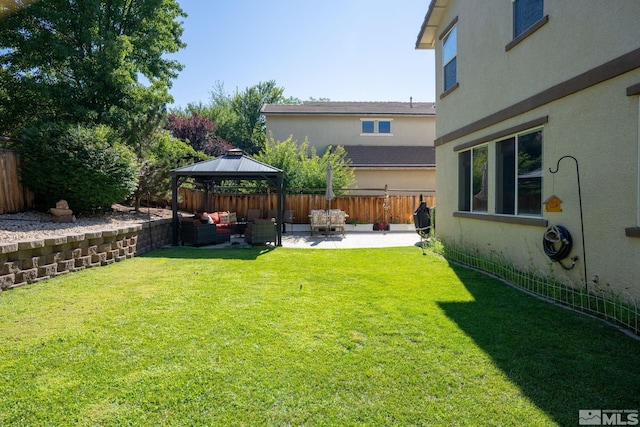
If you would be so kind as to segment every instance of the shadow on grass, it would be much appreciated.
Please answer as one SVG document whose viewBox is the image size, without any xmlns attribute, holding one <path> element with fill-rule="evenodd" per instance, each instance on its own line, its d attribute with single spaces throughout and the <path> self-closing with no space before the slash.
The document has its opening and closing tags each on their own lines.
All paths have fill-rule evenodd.
<svg viewBox="0 0 640 427">
<path fill-rule="evenodd" d="M 501 282 L 460 266 L 450 265 L 475 299 L 471 302 L 444 302 L 438 303 L 446 314 L 493 360 L 495 364 L 526 396 L 560 425 L 578 425 L 580 409 L 640 410 L 640 342 L 599 321 L 527 295 Z"/>
<path fill-rule="evenodd" d="M 183 259 L 222 259 L 245 260 L 255 260 L 260 256 L 272 251 L 276 248 L 272 246 L 262 246 L 234 248 L 212 248 L 184 247 L 176 246 L 168 248 L 161 248 L 141 255 L 141 257 L 158 258 Z"/>
</svg>

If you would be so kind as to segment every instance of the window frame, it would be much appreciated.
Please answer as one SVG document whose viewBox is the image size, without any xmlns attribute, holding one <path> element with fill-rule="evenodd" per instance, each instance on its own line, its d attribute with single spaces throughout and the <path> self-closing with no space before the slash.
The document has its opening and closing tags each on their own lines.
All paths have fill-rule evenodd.
<svg viewBox="0 0 640 427">
<path fill-rule="evenodd" d="M 361 134 L 363 135 L 367 135 L 374 134 L 375 132 L 375 122 L 376 121 L 372 120 L 361 119 Z M 371 123 L 371 131 L 365 131 L 365 123 Z"/>
<path fill-rule="evenodd" d="M 457 67 L 458 46 L 457 41 L 457 30 L 458 16 L 456 16 L 445 28 L 440 34 L 438 38 L 441 44 L 442 78 L 443 91 L 439 98 L 442 99 L 457 88 L 459 87 Z M 445 43 L 452 30 L 455 29 L 456 33 L 455 39 L 456 37 L 455 55 L 447 61 L 447 64 L 444 63 L 445 47 Z M 455 82 L 450 87 L 446 87 L 445 82 L 445 77 L 446 75 L 445 70 L 445 66 L 449 64 L 454 58 L 456 62 L 456 71 Z"/>
<path fill-rule="evenodd" d="M 393 136 L 392 127 L 392 123 L 393 119 L 381 118 L 377 118 L 373 119 L 369 118 L 360 118 L 361 126 L 361 131 L 360 136 Z M 365 122 L 373 122 L 373 132 L 365 132 L 363 127 Z M 388 128 L 390 132 L 380 132 L 380 122 L 389 123 Z"/>
<path fill-rule="evenodd" d="M 378 129 L 378 133 L 381 134 L 391 134 L 391 120 L 379 120 L 377 121 Z M 382 131 L 380 125 L 383 123 L 388 123 L 388 132 L 385 128 L 385 131 Z"/>
<path fill-rule="evenodd" d="M 457 23 L 455 23 L 444 36 L 442 40 L 442 61 L 443 83 L 443 93 L 447 93 L 454 88 L 458 82 L 457 63 Z M 447 68 L 453 64 L 454 69 L 453 80 L 447 84 Z M 451 57 L 445 56 L 445 53 L 447 49 L 447 42 L 451 40 L 451 45 L 453 45 Z M 454 36 L 452 41 L 451 38 L 452 34 Z"/>
<path fill-rule="evenodd" d="M 636 199 L 637 207 L 637 217 L 636 228 L 640 230 L 640 97 L 638 97 L 638 142 L 637 140 L 638 146 L 638 160 L 637 183 L 637 201 Z M 637 91 L 640 92 L 640 84 L 636 88 Z M 636 234 L 640 236 L 640 232 Z"/>
<path fill-rule="evenodd" d="M 637 136 L 638 156 L 637 161 L 637 183 L 636 216 L 637 214 L 636 224 L 632 227 L 625 227 L 625 234 L 627 237 L 640 238 L 640 82 L 627 88 L 626 92 L 628 96 L 638 96 L 637 101 L 637 127 L 638 131 Z"/>
<path fill-rule="evenodd" d="M 508 51 L 520 43 L 531 35 L 543 26 L 548 22 L 549 18 L 544 12 L 545 9 L 544 4 L 544 0 L 538 0 L 542 2 L 542 16 L 537 20 L 529 25 L 526 29 L 522 30 L 519 34 L 516 34 L 516 3 L 523 0 L 512 0 L 512 18 L 511 22 L 512 28 L 512 35 L 513 39 L 505 47 L 505 51 Z"/>
<path fill-rule="evenodd" d="M 495 215 L 505 216 L 522 217 L 541 218 L 543 214 L 542 200 L 544 179 L 544 134 L 543 127 L 537 127 L 520 132 L 499 140 L 495 141 L 495 176 L 494 193 L 495 197 L 494 208 Z M 520 154 L 523 149 L 521 148 L 521 139 L 535 133 L 540 133 L 539 161 L 540 163 L 540 177 L 526 177 L 522 176 L 520 170 Z M 520 187 L 524 179 L 539 179 L 538 212 L 524 212 L 520 202 Z M 513 181 L 508 182 L 504 182 L 505 168 L 500 151 L 509 142 L 513 140 Z M 504 206 L 505 194 L 509 194 L 512 191 L 512 200 L 508 201 L 513 203 L 513 213 L 505 212 L 509 209 Z M 512 187 L 512 190 L 508 186 L 510 183 Z M 525 139 L 522 144 L 526 143 Z"/>
<path fill-rule="evenodd" d="M 471 171 L 465 173 L 461 170 L 462 158 L 457 157 L 457 176 L 458 182 L 457 193 L 457 209 L 454 213 L 454 217 L 477 219 L 539 226 L 543 226 L 548 223 L 544 218 L 544 213 L 542 200 L 544 179 L 544 129 L 548 119 L 547 115 L 494 133 L 481 138 L 460 144 L 454 148 L 454 152 L 461 154 L 477 147 L 488 146 L 487 159 L 487 211 L 473 208 L 472 196 Z M 517 194 L 514 190 L 514 213 L 498 213 L 498 187 L 501 183 L 499 176 L 499 155 L 498 151 L 499 143 L 513 139 L 515 144 L 518 137 L 526 136 L 540 131 L 540 144 L 539 151 L 540 155 L 539 200 L 539 213 L 522 212 L 516 201 Z M 514 185 L 517 185 L 517 161 L 515 161 L 515 168 L 513 173 Z M 465 210 L 462 201 L 468 197 L 469 210 Z M 465 176 L 469 183 L 464 187 L 462 180 Z M 464 196 L 462 191 L 468 191 Z"/>
<path fill-rule="evenodd" d="M 488 178 L 490 173 L 489 162 L 489 144 L 481 144 L 458 153 L 458 211 L 463 212 L 469 212 L 487 214 L 489 205 L 488 200 L 489 187 Z M 482 203 L 482 197 L 477 197 L 484 189 L 484 203 Z M 478 161 L 482 161 L 484 156 L 484 162 L 478 171 Z M 477 184 L 478 176 L 481 183 L 478 189 Z"/>
<path fill-rule="evenodd" d="M 544 17 L 544 0 L 512 0 L 512 33 L 513 39 L 517 38 L 524 33 Z M 540 3 L 533 6 L 540 9 L 540 16 L 534 20 L 528 23 L 528 25 L 522 27 L 518 33 L 518 18 L 524 19 L 522 14 L 518 14 L 518 4 L 522 4 L 526 1 Z M 533 10 L 533 7 L 528 8 Z M 524 11 L 524 5 L 523 8 Z"/>
</svg>

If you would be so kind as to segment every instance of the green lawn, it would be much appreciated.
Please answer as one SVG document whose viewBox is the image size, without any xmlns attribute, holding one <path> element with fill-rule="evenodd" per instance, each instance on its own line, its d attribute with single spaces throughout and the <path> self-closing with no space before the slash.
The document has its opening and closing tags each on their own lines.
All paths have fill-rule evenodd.
<svg viewBox="0 0 640 427">
<path fill-rule="evenodd" d="M 640 409 L 640 343 L 599 321 L 547 304 L 476 272 L 456 266 L 414 247 L 382 249 L 317 250 L 278 248 L 274 250 L 246 249 L 210 250 L 180 248 L 161 250 L 103 268 L 85 270 L 0 294 L 0 425 L 32 426 L 157 425 L 191 426 L 204 425 L 444 425 L 492 426 L 577 425 L 579 409 Z"/>
</svg>

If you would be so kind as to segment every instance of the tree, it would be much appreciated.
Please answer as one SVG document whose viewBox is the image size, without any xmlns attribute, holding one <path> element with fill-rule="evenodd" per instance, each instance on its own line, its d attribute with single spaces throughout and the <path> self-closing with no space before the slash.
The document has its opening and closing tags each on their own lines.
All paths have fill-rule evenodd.
<svg viewBox="0 0 640 427">
<path fill-rule="evenodd" d="M 47 0 L 34 3 L 0 19 L 0 82 L 5 92 L 0 109 L 0 132 L 15 136 L 24 128 L 37 122 L 78 123 L 87 125 L 106 124 L 119 130 L 135 121 L 131 116 L 147 110 L 147 106 L 152 105 L 155 109 L 172 100 L 167 90 L 182 67 L 178 62 L 166 58 L 164 54 L 176 52 L 185 45 L 180 38 L 183 31 L 180 18 L 186 16 L 175 0 Z M 9 0 L 4 7 L 11 10 L 17 5 L 23 4 L 23 0 Z M 139 78 L 143 78 L 149 83 L 142 85 Z"/>
<path fill-rule="evenodd" d="M 331 162 L 333 173 L 333 181 L 334 191 L 336 195 L 348 193 L 347 189 L 355 184 L 354 172 L 350 165 L 351 161 L 347 157 L 343 146 L 329 147 L 321 157 L 317 153 L 315 147 L 311 146 L 307 139 L 300 145 L 291 137 L 284 141 L 276 141 L 273 136 L 269 135 L 262 151 L 254 155 L 255 159 L 274 167 L 281 169 L 285 172 L 287 183 L 287 191 L 291 193 L 303 192 L 320 194 L 325 192 L 326 185 L 326 171 L 328 163 Z"/>
<path fill-rule="evenodd" d="M 260 150 L 266 140 L 266 122 L 264 117 L 261 113 L 261 109 L 264 104 L 271 103 L 278 103 L 282 101 L 284 89 L 277 87 L 274 79 L 266 82 L 261 82 L 251 87 L 247 88 L 244 92 L 238 93 L 232 98 L 231 105 L 233 110 L 241 119 L 241 132 L 242 140 L 238 147 L 252 154 Z"/>
<path fill-rule="evenodd" d="M 270 80 L 247 88 L 241 92 L 237 91 L 233 96 L 227 93 L 222 82 L 217 81 L 211 92 L 211 101 L 209 105 L 189 105 L 187 109 L 208 117 L 217 124 L 216 134 L 230 143 L 234 146 L 242 149 L 249 154 L 254 154 L 260 151 L 266 140 L 266 129 L 265 120 L 260 111 L 264 103 L 279 103 L 287 101 L 283 96 L 284 89 L 276 86 L 276 81 Z"/>
<path fill-rule="evenodd" d="M 299 98 L 293 97 L 284 97 L 284 88 L 278 87 L 273 79 L 247 88 L 241 92 L 237 90 L 233 95 L 227 92 L 222 81 L 217 81 L 210 92 L 210 102 L 206 106 L 201 103 L 195 104 L 189 104 L 185 110 L 174 112 L 181 114 L 190 114 L 194 112 L 207 117 L 217 124 L 215 134 L 251 155 L 258 153 L 264 146 L 267 140 L 266 131 L 266 122 L 264 117 L 261 113 L 262 106 L 267 103 L 276 104 L 300 104 Z M 319 101 L 328 101 L 328 98 L 320 98 Z"/>
<path fill-rule="evenodd" d="M 216 124 L 207 117 L 200 115 L 198 112 L 194 111 L 187 116 L 180 114 L 173 113 L 168 116 L 168 121 L 164 128 L 170 130 L 173 136 L 187 143 L 197 151 L 200 151 L 210 156 L 219 156 L 225 154 L 227 150 L 234 147 L 222 138 L 215 135 Z"/>
<path fill-rule="evenodd" d="M 190 164 L 194 162 L 206 160 L 208 156 L 201 152 L 197 152 L 188 144 L 172 136 L 168 131 L 164 130 L 157 133 L 152 144 L 148 148 L 144 162 L 140 168 L 140 183 L 137 192 L 136 199 L 137 203 L 147 195 L 149 196 L 151 202 L 162 205 L 167 205 L 171 199 L 171 181 L 170 170 L 176 168 Z"/>
</svg>

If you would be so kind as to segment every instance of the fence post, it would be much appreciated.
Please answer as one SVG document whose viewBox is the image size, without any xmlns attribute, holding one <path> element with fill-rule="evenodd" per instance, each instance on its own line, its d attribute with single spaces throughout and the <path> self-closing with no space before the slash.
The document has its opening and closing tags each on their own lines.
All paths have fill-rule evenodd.
<svg viewBox="0 0 640 427">
<path fill-rule="evenodd" d="M 0 149 L 0 214 L 7 213 L 23 212 L 33 207 L 34 197 L 33 193 L 23 187 L 19 175 L 19 156 L 17 152 L 5 149 Z"/>
</svg>

